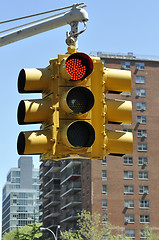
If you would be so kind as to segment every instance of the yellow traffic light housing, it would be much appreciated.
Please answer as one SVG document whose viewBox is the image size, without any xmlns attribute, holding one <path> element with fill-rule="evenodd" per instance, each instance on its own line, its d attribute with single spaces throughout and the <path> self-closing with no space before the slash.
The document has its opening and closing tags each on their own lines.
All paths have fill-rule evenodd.
<svg viewBox="0 0 159 240">
<path fill-rule="evenodd" d="M 132 133 L 129 133 L 121 131 L 113 131 L 107 129 L 109 123 L 132 123 L 132 105 L 131 101 L 127 101 L 114 99 L 107 99 L 106 95 L 109 91 L 110 93 L 131 92 L 131 72 L 129 71 L 112 69 L 108 69 L 104 67 L 102 62 L 101 62 L 100 58 L 92 58 L 93 60 L 94 70 L 91 75 L 91 88 L 95 98 L 95 102 L 94 106 L 92 110 L 92 125 L 95 130 L 95 135 L 96 133 L 94 144 L 92 145 L 91 158 L 102 159 L 104 156 L 109 154 L 114 155 L 118 155 L 131 154 L 133 150 L 133 140 Z"/>
<path fill-rule="evenodd" d="M 87 154 L 88 156 L 91 152 L 91 147 L 94 142 L 95 138 L 95 131 L 91 123 L 91 111 L 94 105 L 94 96 L 91 90 L 91 86 L 90 75 L 93 69 L 93 63 L 91 58 L 87 54 L 77 52 L 70 55 L 65 61 L 63 59 L 61 62 L 58 86 L 59 92 L 59 122 L 60 130 L 59 128 L 58 149 L 58 155 L 62 157 L 69 155 L 82 155 Z"/>
<path fill-rule="evenodd" d="M 124 122 L 131 123 L 132 107 L 131 102 L 113 99 L 106 99 L 105 96 L 108 91 L 114 92 L 131 91 L 131 77 L 130 72 L 121 70 L 114 70 L 104 68 L 100 58 L 88 56 L 84 53 L 77 52 L 69 47 L 67 54 L 60 55 L 56 58 L 50 60 L 49 66 L 43 69 L 21 69 L 18 80 L 18 91 L 21 93 L 42 93 L 42 99 L 22 100 L 19 105 L 18 110 L 18 124 L 27 124 L 42 123 L 41 130 L 22 132 L 19 134 L 17 147 L 19 155 L 36 154 L 42 154 L 42 160 L 58 160 L 70 155 L 86 155 L 91 158 L 102 159 L 105 155 L 110 154 L 120 155 L 132 152 L 132 135 L 121 131 L 111 131 L 105 129 L 105 125 L 110 122 L 119 123 Z"/>
<path fill-rule="evenodd" d="M 52 59 L 50 61 L 50 65 L 44 69 L 25 69 L 21 70 L 18 80 L 18 91 L 21 93 L 31 93 L 42 92 L 42 99 L 24 100 L 21 101 L 18 108 L 18 124 L 25 124 L 42 123 L 42 129 L 37 131 L 20 132 L 17 146 L 19 155 L 28 154 L 43 154 L 42 159 L 60 159 L 71 154 L 91 154 L 91 147 L 95 139 L 95 131 L 91 123 L 91 110 L 94 104 L 94 96 L 91 91 L 91 82 L 89 76 L 93 70 L 93 63 L 91 58 L 87 55 L 83 53 L 78 53 L 74 52 L 73 54 L 58 55 L 58 58 Z"/>
<path fill-rule="evenodd" d="M 53 109 L 52 106 L 52 99 L 48 94 L 48 97 L 41 99 L 26 100 L 22 100 L 19 104 L 18 109 L 18 113 L 17 115 L 19 125 L 26 124 L 44 123 L 48 124 L 52 122 Z M 22 69 L 19 74 L 18 81 L 18 89 L 19 93 L 41 93 L 44 91 L 49 91 L 50 85 L 52 81 L 51 74 L 49 67 L 45 69 Z M 52 134 L 47 128 L 46 130 L 30 131 L 25 132 L 21 132 L 18 137 L 17 148 L 19 154 L 21 155 L 36 154 L 40 154 L 48 151 L 52 147 L 51 144 Z"/>
</svg>

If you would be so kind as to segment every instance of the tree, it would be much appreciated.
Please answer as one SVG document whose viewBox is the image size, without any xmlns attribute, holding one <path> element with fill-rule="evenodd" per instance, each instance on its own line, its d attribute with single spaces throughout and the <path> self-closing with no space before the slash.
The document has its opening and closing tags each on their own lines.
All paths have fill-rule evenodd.
<svg viewBox="0 0 159 240">
<path fill-rule="evenodd" d="M 155 227 L 149 227 L 147 224 L 143 230 L 143 234 L 146 239 L 151 240 L 158 240 L 159 238 L 159 233 L 158 235 L 155 231 L 159 229 Z"/>
<path fill-rule="evenodd" d="M 40 223 L 40 226 L 37 222 L 36 224 L 36 213 L 34 208 L 34 219 L 33 224 L 30 224 L 26 226 L 31 227 L 30 233 L 28 236 L 28 232 L 22 234 L 24 240 L 33 240 L 31 239 L 35 240 L 38 240 L 39 238 L 40 236 L 41 238 L 41 232 L 39 232 L 41 225 Z"/>
<path fill-rule="evenodd" d="M 40 231 L 41 223 L 36 223 L 34 222 L 33 224 L 27 225 L 21 228 L 13 230 L 9 232 L 4 234 L 2 238 L 2 240 L 38 240 L 42 235 L 42 233 Z"/>
<path fill-rule="evenodd" d="M 78 229 L 76 233 L 71 230 L 73 229 L 71 229 L 67 231 L 61 232 L 61 238 L 64 240 L 84 240 L 82 239 L 91 240 L 103 240 L 105 236 L 105 239 L 114 240 L 122 240 L 120 239 L 126 240 L 130 239 L 123 234 L 120 227 L 116 227 L 112 225 L 109 223 L 103 223 L 101 220 L 101 215 L 97 213 L 95 213 L 91 215 L 91 213 L 84 210 L 79 215 L 79 220 L 78 218 L 77 223 Z"/>
<path fill-rule="evenodd" d="M 14 240 L 20 240 L 20 235 L 19 228 L 17 228 L 15 233 Z"/>
</svg>

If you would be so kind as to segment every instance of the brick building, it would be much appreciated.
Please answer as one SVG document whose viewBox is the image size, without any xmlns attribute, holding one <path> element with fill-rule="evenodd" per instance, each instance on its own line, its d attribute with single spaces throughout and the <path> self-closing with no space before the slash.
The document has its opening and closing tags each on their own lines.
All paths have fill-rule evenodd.
<svg viewBox="0 0 159 240">
<path fill-rule="evenodd" d="M 106 67 L 110 68 L 131 70 L 132 74 L 132 90 L 131 94 L 123 93 L 119 95 L 107 94 L 107 98 L 116 98 L 120 99 L 131 100 L 133 104 L 133 121 L 132 125 L 114 125 L 110 124 L 106 126 L 109 129 L 132 131 L 134 137 L 133 154 L 129 156 L 119 157 L 107 156 L 103 161 L 71 159 L 58 162 L 53 162 L 49 161 L 41 163 L 41 181 L 42 179 L 41 189 L 43 192 L 41 196 L 42 202 L 41 209 L 43 213 L 42 218 L 44 227 L 49 227 L 55 231 L 59 224 L 62 230 L 71 228 L 76 230 L 76 225 L 75 221 L 78 217 L 77 214 L 83 208 L 95 212 L 100 212 L 104 220 L 108 219 L 113 225 L 120 226 L 123 232 L 128 236 L 137 240 L 144 238 L 143 230 L 146 223 L 157 231 L 159 228 L 159 183 L 158 177 L 159 165 L 159 151 L 157 138 L 159 134 L 158 120 L 159 116 L 158 106 L 159 100 L 159 80 L 158 76 L 159 70 L 159 60 L 152 59 L 144 57 L 135 57 L 131 52 L 127 55 L 104 54 L 100 52 L 96 55 L 100 57 Z"/>
</svg>

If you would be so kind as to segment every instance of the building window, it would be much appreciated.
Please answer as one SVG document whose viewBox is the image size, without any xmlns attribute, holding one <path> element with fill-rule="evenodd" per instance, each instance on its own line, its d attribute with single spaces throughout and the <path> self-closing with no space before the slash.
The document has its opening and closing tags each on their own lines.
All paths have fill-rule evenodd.
<svg viewBox="0 0 159 240">
<path fill-rule="evenodd" d="M 132 129 L 125 128 L 127 129 L 123 128 L 123 131 L 128 132 L 132 132 Z"/>
<path fill-rule="evenodd" d="M 138 143 L 137 147 L 139 152 L 147 152 L 147 143 Z"/>
<path fill-rule="evenodd" d="M 102 209 L 107 209 L 107 199 L 102 199 Z"/>
<path fill-rule="evenodd" d="M 104 213 L 102 216 L 102 221 L 103 223 L 107 223 L 108 215 Z"/>
<path fill-rule="evenodd" d="M 132 185 L 125 185 L 124 188 L 124 194 L 134 194 L 134 186 Z"/>
<path fill-rule="evenodd" d="M 137 122 L 141 124 L 146 124 L 147 121 L 146 116 L 137 116 Z"/>
<path fill-rule="evenodd" d="M 105 195 L 107 194 L 107 186 L 108 185 L 104 184 L 102 186 L 102 194 L 106 194 Z"/>
<path fill-rule="evenodd" d="M 139 111 L 145 111 L 146 109 L 146 103 L 144 102 L 136 102 L 136 110 Z"/>
<path fill-rule="evenodd" d="M 17 200 L 15 199 L 13 199 L 13 204 L 17 204 Z"/>
<path fill-rule="evenodd" d="M 127 208 L 134 208 L 134 200 L 124 200 L 124 207 Z"/>
<path fill-rule="evenodd" d="M 88 171 L 86 175 L 87 179 L 88 181 L 89 179 L 89 175 Z"/>
<path fill-rule="evenodd" d="M 125 217 L 125 221 L 126 225 L 128 223 L 134 223 L 135 221 L 134 214 L 126 214 Z"/>
<path fill-rule="evenodd" d="M 133 171 L 132 171 L 126 170 L 128 171 L 124 171 L 124 179 L 133 179 Z"/>
<path fill-rule="evenodd" d="M 141 76 L 137 75 L 136 78 L 136 83 L 139 84 L 145 84 L 145 76 Z"/>
<path fill-rule="evenodd" d="M 20 171 L 12 171 L 11 174 L 12 177 L 20 177 Z"/>
<path fill-rule="evenodd" d="M 145 68 L 145 64 L 141 62 L 136 62 L 135 65 L 137 70 L 144 70 Z"/>
<path fill-rule="evenodd" d="M 127 62 L 123 61 L 121 63 L 121 68 L 124 69 L 130 69 L 130 62 L 125 61 Z"/>
<path fill-rule="evenodd" d="M 149 207 L 149 200 L 140 200 L 139 203 L 139 207 L 141 208 L 148 209 Z"/>
<path fill-rule="evenodd" d="M 102 165 L 107 165 L 107 160 L 106 155 L 103 160 L 102 158 Z"/>
<path fill-rule="evenodd" d="M 146 157 L 138 157 L 138 165 L 148 165 L 148 158 Z"/>
<path fill-rule="evenodd" d="M 148 171 L 139 171 L 138 176 L 139 179 L 142 180 L 148 180 Z"/>
<path fill-rule="evenodd" d="M 11 183 L 20 183 L 20 178 L 11 178 Z"/>
<path fill-rule="evenodd" d="M 144 89 L 136 89 L 136 96 L 141 97 L 145 97 L 146 95 L 146 90 Z"/>
<path fill-rule="evenodd" d="M 125 229 L 125 235 L 129 238 L 135 238 L 135 230 L 133 229 Z"/>
<path fill-rule="evenodd" d="M 147 130 L 143 129 L 138 129 L 137 132 L 137 137 L 147 137 Z"/>
<path fill-rule="evenodd" d="M 131 156 L 124 156 L 123 159 L 123 165 L 133 165 L 133 157 Z"/>
<path fill-rule="evenodd" d="M 107 171 L 106 170 L 102 170 L 102 180 L 107 180 Z"/>
<path fill-rule="evenodd" d="M 139 194 L 149 194 L 149 186 L 141 185 L 139 187 Z"/>
<path fill-rule="evenodd" d="M 150 223 L 150 216 L 148 215 L 140 215 L 140 223 Z"/>
<path fill-rule="evenodd" d="M 127 97 L 130 97 L 131 96 L 131 92 L 123 92 L 122 91 L 121 96 Z"/>
<path fill-rule="evenodd" d="M 147 233 L 145 229 L 141 229 L 140 232 L 140 238 L 146 238 L 147 240 Z"/>
</svg>

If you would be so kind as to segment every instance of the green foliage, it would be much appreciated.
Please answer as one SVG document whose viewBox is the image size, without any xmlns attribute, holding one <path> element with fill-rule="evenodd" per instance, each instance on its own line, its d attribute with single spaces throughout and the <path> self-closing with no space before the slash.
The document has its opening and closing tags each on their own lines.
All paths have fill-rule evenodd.
<svg viewBox="0 0 159 240">
<path fill-rule="evenodd" d="M 17 227 L 14 238 L 16 240 L 20 240 L 20 233 L 18 228 Z"/>
<path fill-rule="evenodd" d="M 100 214 L 96 213 L 92 214 L 92 215 L 88 212 L 84 210 L 79 216 L 80 217 L 77 221 L 78 229 L 75 234 L 72 229 L 71 229 L 67 231 L 61 232 L 61 239 L 64 240 L 103 240 L 104 238 L 108 240 L 130 240 L 130 238 L 126 237 L 122 232 L 120 227 L 114 226 L 109 223 L 102 223 Z M 150 240 L 159 240 L 159 234 L 155 233 L 158 229 L 159 228 L 153 227 L 150 228 L 147 224 L 147 226 L 145 226 L 144 233 L 145 239 Z"/>
<path fill-rule="evenodd" d="M 159 229 L 155 227 L 151 227 L 151 228 L 147 225 L 146 225 L 144 230 L 144 234 L 147 240 L 158 240 L 159 238 L 159 234 L 155 233 L 156 229 L 157 230 Z"/>
<path fill-rule="evenodd" d="M 104 238 L 108 240 L 121 240 L 121 239 L 125 240 L 129 240 L 131 239 L 123 235 L 123 233 L 121 233 L 121 228 L 119 227 L 115 227 L 109 223 L 102 223 L 100 214 L 96 213 L 95 213 L 91 215 L 90 212 L 83 210 L 79 216 L 80 217 L 77 221 L 78 229 L 76 233 L 71 230 L 73 229 L 71 229 L 68 231 L 61 232 L 61 236 L 62 240 L 81 240 L 85 239 L 90 240 L 103 240 Z"/>
<path fill-rule="evenodd" d="M 34 224 L 27 225 L 21 228 L 13 230 L 8 233 L 5 233 L 3 236 L 2 240 L 35 240 L 39 239 L 42 235 L 42 233 L 40 231 L 41 223 L 32 223 Z"/>
</svg>

